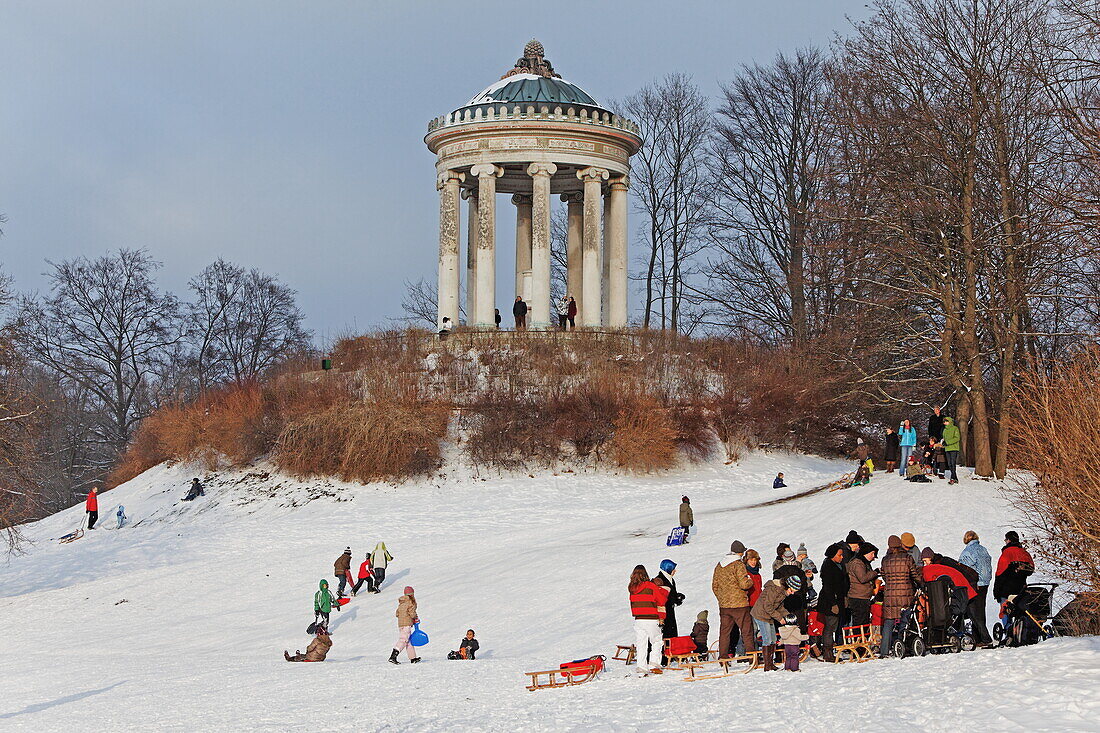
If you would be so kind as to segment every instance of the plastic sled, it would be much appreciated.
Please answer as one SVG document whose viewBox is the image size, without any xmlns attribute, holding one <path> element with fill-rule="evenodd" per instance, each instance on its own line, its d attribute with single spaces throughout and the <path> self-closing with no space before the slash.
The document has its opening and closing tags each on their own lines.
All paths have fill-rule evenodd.
<svg viewBox="0 0 1100 733">
<path fill-rule="evenodd" d="M 427 645 L 429 642 L 429 636 L 421 630 L 418 623 L 414 625 L 414 629 L 410 636 L 409 641 L 413 646 L 418 647 Z"/>
<path fill-rule="evenodd" d="M 676 526 L 670 533 L 666 541 L 666 546 L 678 546 L 684 544 L 684 528 L 680 526 Z"/>
</svg>

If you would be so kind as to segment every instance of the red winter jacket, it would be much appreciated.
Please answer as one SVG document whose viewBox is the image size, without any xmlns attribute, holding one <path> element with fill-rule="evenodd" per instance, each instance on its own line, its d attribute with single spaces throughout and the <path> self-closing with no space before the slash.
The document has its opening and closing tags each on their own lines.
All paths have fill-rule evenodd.
<svg viewBox="0 0 1100 733">
<path fill-rule="evenodd" d="M 372 571 L 369 558 L 361 564 L 358 574 L 358 579 L 364 579 L 372 576 Z"/>
<path fill-rule="evenodd" d="M 632 615 L 636 619 L 644 619 L 664 621 L 666 613 L 665 605 L 668 597 L 668 590 L 657 585 L 651 581 L 646 581 L 638 586 L 629 596 Z"/>
<path fill-rule="evenodd" d="M 93 511 L 98 512 L 98 503 L 97 499 L 98 495 L 97 493 L 88 493 L 86 501 L 86 511 Z"/>
<path fill-rule="evenodd" d="M 925 582 L 932 581 L 942 576 L 947 576 L 956 587 L 961 587 L 966 589 L 968 594 L 968 598 L 972 599 L 977 596 L 977 592 L 960 572 L 955 569 L 945 565 L 937 564 L 933 563 L 922 568 L 922 577 Z"/>
<path fill-rule="evenodd" d="M 753 587 L 749 593 L 749 599 L 750 607 L 754 605 L 758 599 L 762 591 L 762 579 L 760 573 L 754 573 L 750 572 L 749 576 L 753 583 Z"/>
<path fill-rule="evenodd" d="M 995 574 L 997 576 L 1002 575 L 1009 567 L 1014 562 L 1022 562 L 1034 566 L 1034 562 L 1032 557 L 1024 548 L 1017 545 L 1007 545 L 1003 550 L 999 558 Z"/>
</svg>

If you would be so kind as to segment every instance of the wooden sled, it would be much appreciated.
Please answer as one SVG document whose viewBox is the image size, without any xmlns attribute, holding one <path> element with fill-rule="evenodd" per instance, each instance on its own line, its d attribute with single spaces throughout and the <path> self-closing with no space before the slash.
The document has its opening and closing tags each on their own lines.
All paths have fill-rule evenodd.
<svg viewBox="0 0 1100 733">
<path fill-rule="evenodd" d="M 63 536 L 59 539 L 59 543 L 65 544 L 74 541 L 83 537 L 84 533 L 84 529 L 78 529 L 78 530 Z"/>
<path fill-rule="evenodd" d="M 868 661 L 874 658 L 874 650 L 878 648 L 881 638 L 876 631 L 876 627 L 868 625 L 844 627 L 843 632 L 844 643 L 834 646 L 834 655 L 837 663 L 853 662 L 860 663 Z M 841 658 L 847 653 L 847 659 Z"/>
<path fill-rule="evenodd" d="M 691 663 L 684 664 L 682 668 L 688 672 L 683 681 L 692 681 L 723 678 L 747 673 L 761 666 L 760 652 L 753 651 L 742 656 L 725 659 Z"/>
<path fill-rule="evenodd" d="M 849 488 L 854 478 L 854 472 L 852 473 L 847 473 L 835 480 L 827 484 L 828 492 Z"/>
<path fill-rule="evenodd" d="M 626 645 L 616 645 L 616 651 L 612 658 L 613 660 L 622 661 L 627 665 L 633 664 L 635 660 L 635 649 L 634 645 L 624 646 Z"/>
<path fill-rule="evenodd" d="M 597 671 L 595 665 L 585 668 L 557 669 L 523 673 L 530 677 L 530 684 L 525 688 L 531 691 L 542 689 L 555 688 L 579 685 L 590 681 L 596 677 Z M 539 681 L 544 676 L 545 680 Z"/>
</svg>

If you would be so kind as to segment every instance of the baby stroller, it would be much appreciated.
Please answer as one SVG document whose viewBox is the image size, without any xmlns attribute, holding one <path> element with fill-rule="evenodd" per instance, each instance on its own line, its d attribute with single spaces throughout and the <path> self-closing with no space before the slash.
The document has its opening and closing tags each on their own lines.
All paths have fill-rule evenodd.
<svg viewBox="0 0 1100 733">
<path fill-rule="evenodd" d="M 891 649 L 895 657 L 922 656 L 929 651 L 936 653 L 954 653 L 973 650 L 976 646 L 975 641 L 965 624 L 967 597 L 965 589 L 956 587 L 944 576 L 925 584 L 910 607 L 902 610 L 899 620 L 895 627 Z"/>
<path fill-rule="evenodd" d="M 1001 616 L 1007 623 L 997 622 L 993 630 L 994 639 L 998 641 L 1000 646 L 1019 646 L 1030 645 L 1057 635 L 1048 621 L 1052 614 L 1052 600 L 1054 591 L 1059 585 L 1054 583 L 1036 583 L 1027 585 L 1020 594 L 1009 597 L 1002 605 Z"/>
</svg>

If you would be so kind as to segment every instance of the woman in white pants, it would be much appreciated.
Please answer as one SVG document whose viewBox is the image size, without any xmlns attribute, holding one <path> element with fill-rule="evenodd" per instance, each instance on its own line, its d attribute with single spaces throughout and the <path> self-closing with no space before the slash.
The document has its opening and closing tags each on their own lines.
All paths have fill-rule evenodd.
<svg viewBox="0 0 1100 733">
<path fill-rule="evenodd" d="M 633 569 L 628 587 L 631 611 L 634 621 L 636 662 L 638 669 L 661 674 L 660 662 L 663 650 L 662 625 L 664 621 L 667 590 L 652 582 L 646 569 L 642 564 Z"/>
</svg>

